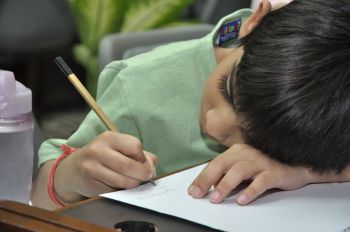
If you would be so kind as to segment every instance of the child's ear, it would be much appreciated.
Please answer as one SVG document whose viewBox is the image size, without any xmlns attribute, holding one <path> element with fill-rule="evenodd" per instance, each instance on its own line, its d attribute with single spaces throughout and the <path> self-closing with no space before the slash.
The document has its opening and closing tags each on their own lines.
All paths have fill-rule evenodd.
<svg viewBox="0 0 350 232">
<path fill-rule="evenodd" d="M 241 38 L 245 36 L 251 32 L 260 22 L 264 16 L 271 12 L 271 5 L 270 1 L 266 0 L 262 0 L 260 3 L 259 7 L 256 10 L 245 22 L 242 26 L 240 30 L 239 35 Z"/>
</svg>

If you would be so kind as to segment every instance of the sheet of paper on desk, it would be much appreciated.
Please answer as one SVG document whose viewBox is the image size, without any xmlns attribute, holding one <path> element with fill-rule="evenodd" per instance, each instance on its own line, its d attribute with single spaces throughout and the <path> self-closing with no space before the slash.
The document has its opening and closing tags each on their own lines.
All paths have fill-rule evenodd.
<svg viewBox="0 0 350 232">
<path fill-rule="evenodd" d="M 310 232 L 341 232 L 350 231 L 350 183 L 317 184 L 307 186 L 298 190 L 292 191 L 284 191 L 271 193 L 259 199 L 250 205 L 242 207 L 236 204 L 234 200 L 235 196 L 233 195 L 220 204 L 211 204 L 208 199 L 194 199 L 187 194 L 187 189 L 191 182 L 204 167 L 204 165 L 196 167 L 161 179 L 156 181 L 157 187 L 150 184 L 143 185 L 135 189 L 120 191 L 101 195 L 101 196 L 155 211 L 185 219 L 217 229 L 227 231 L 252 232 L 250 231 L 289 232 L 301 231 Z"/>
</svg>

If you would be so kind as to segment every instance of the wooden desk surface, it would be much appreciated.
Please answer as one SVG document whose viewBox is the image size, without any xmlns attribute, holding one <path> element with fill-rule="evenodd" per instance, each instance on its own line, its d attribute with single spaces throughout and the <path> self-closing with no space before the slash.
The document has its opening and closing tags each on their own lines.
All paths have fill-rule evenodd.
<svg viewBox="0 0 350 232">
<path fill-rule="evenodd" d="M 216 231 L 216 230 L 191 222 L 182 219 L 158 213 L 153 211 L 122 203 L 108 199 L 99 197 L 87 200 L 69 207 L 68 207 L 55 211 L 61 214 L 78 218 L 95 224 L 109 228 L 114 228 L 115 224 L 125 221 L 134 220 L 150 222 L 158 226 L 158 232 L 182 231 L 201 232 L 212 231 Z"/>
<path fill-rule="evenodd" d="M 80 219 L 58 214 L 50 211 L 35 207 L 32 207 L 26 204 L 21 203 L 13 201 L 0 200 L 0 231 L 13 232 L 45 232 L 49 231 L 62 232 L 111 232 L 115 231 L 109 228 L 103 227 L 97 225 Z"/>
</svg>

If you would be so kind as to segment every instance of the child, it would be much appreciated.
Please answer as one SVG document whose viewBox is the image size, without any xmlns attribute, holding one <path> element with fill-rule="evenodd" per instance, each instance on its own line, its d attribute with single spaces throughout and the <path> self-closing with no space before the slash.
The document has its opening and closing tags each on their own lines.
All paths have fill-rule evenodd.
<svg viewBox="0 0 350 232">
<path fill-rule="evenodd" d="M 241 10 L 222 19 L 211 34 L 201 39 L 167 45 L 145 54 L 123 61 L 113 62 L 102 72 L 99 82 L 97 99 L 100 105 L 118 126 L 122 134 L 106 132 L 104 126 L 93 112 L 89 113 L 79 129 L 67 140 L 49 140 L 42 145 L 39 156 L 41 168 L 33 189 L 32 201 L 36 205 L 48 208 L 57 207 L 50 198 L 47 190 L 49 180 L 48 175 L 56 158 L 63 152 L 58 147 L 64 143 L 80 148 L 60 162 L 54 174 L 54 189 L 50 191 L 51 196 L 66 204 L 80 200 L 84 196 L 91 196 L 121 188 L 133 188 L 155 176 L 155 166 L 158 158 L 157 171 L 159 175 L 211 159 L 226 150 L 222 144 L 230 148 L 211 162 L 188 190 L 193 197 L 202 197 L 208 190 L 211 185 L 217 185 L 217 190 L 211 200 L 216 203 L 221 201 L 237 184 L 246 179 L 256 178 L 237 200 L 243 204 L 248 203 L 266 189 L 274 187 L 285 189 L 295 189 L 312 182 L 350 180 L 349 171 L 343 168 L 350 163 L 348 156 L 342 155 L 343 165 L 338 161 L 328 164 L 322 164 L 314 159 L 307 159 L 299 152 L 294 160 L 290 157 L 299 144 L 290 144 L 294 149 L 290 153 L 276 149 L 281 135 L 289 140 L 289 134 L 285 135 L 278 131 L 279 126 L 288 133 L 295 128 L 295 124 L 282 126 L 278 116 L 283 114 L 279 108 L 278 96 L 283 104 L 284 97 L 269 91 L 269 85 L 258 88 L 256 92 L 250 92 L 259 82 L 252 73 L 263 74 L 261 80 L 266 77 L 277 81 L 280 76 L 268 76 L 271 67 L 286 66 L 287 75 L 290 62 L 279 63 L 270 62 L 272 57 L 255 61 L 251 59 L 270 42 L 262 37 L 262 41 L 255 41 L 255 34 L 262 30 L 268 29 L 274 33 L 274 28 L 256 27 L 270 11 L 271 7 L 269 1 L 264 1 L 252 16 L 249 10 Z M 337 6 L 345 1 L 333 1 L 328 4 L 316 0 L 312 1 L 297 1 L 280 10 L 297 8 L 304 4 L 308 7 L 313 4 L 320 7 Z M 343 171 L 341 175 L 330 173 L 319 175 L 308 167 L 310 166 L 316 170 L 334 170 Z M 267 136 L 260 130 L 268 128 L 275 125 L 265 133 L 271 133 L 271 144 L 267 144 L 259 135 Z M 256 103 L 259 97 L 265 105 L 274 107 L 271 112 Z M 252 146 L 258 148 L 275 159 L 295 165 L 294 167 L 275 161 Z M 299 10 L 287 16 L 289 21 L 298 20 Z M 240 47 L 234 48 L 239 33 L 239 37 L 245 37 Z M 292 104 L 282 110 L 293 113 Z M 280 43 L 273 44 L 283 52 L 283 47 Z M 323 155 L 326 161 L 333 153 Z M 305 147 L 310 152 L 316 145 Z M 325 70 L 332 77 L 338 74 Z M 285 34 L 282 29 L 276 38 Z M 196 123 L 199 114 L 201 127 Z M 346 84 L 345 80 L 336 80 L 337 82 Z M 296 137 L 295 141 L 299 143 L 302 138 Z M 293 96 L 294 87 L 288 93 Z M 340 151 L 346 151 L 345 147 L 339 147 Z M 256 106 L 260 111 L 251 111 Z M 200 108 L 200 101 L 203 89 L 202 103 Z M 337 65 L 342 68 L 342 63 L 338 61 Z M 312 22 L 306 22 L 311 25 L 319 25 Z M 310 32 L 302 31 L 301 36 Z M 262 62 L 260 66 L 255 66 L 257 62 Z M 307 55 L 309 51 L 300 50 Z M 249 80 L 251 74 L 254 82 Z M 314 119 L 317 124 L 320 119 Z M 297 36 L 293 40 L 299 41 Z M 260 123 L 266 127 L 259 127 Z"/>
<path fill-rule="evenodd" d="M 212 185 L 216 185 L 216 189 L 210 200 L 215 203 L 221 202 L 238 184 L 247 179 L 253 179 L 252 183 L 239 195 L 237 201 L 241 204 L 247 204 L 269 188 L 296 189 L 308 183 L 327 181 L 348 181 L 350 176 L 349 168 L 343 171 L 350 161 L 350 128 L 349 124 L 350 104 L 350 1 L 330 1 L 315 0 L 313 1 L 295 1 L 284 7 L 266 15 L 257 27 L 240 42 L 244 52 L 240 62 L 235 64 L 234 70 L 225 78 L 224 93 L 238 115 L 244 130 L 245 142 L 261 151 L 257 151 L 245 145 L 235 144 L 222 155 L 213 160 L 194 182 L 188 193 L 197 198 L 202 197 Z M 281 163 L 263 157 L 262 152 Z M 292 165 L 293 169 L 280 163 Z"/>
</svg>

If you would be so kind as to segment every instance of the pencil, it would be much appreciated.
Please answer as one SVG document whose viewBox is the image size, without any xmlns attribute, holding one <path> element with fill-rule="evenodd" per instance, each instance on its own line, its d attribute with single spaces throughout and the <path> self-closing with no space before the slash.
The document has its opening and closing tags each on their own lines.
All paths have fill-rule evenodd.
<svg viewBox="0 0 350 232">
<path fill-rule="evenodd" d="M 94 111 L 104 124 L 108 130 L 115 132 L 118 132 L 118 130 L 114 123 L 113 123 L 99 106 L 95 100 L 73 72 L 65 62 L 62 57 L 55 57 L 55 62 L 64 74 L 69 80 L 84 99 L 87 103 Z M 149 181 L 154 185 L 156 184 L 154 183 L 153 179 Z M 143 163 L 146 159 L 144 155 L 142 158 L 145 159 L 142 161 Z"/>
</svg>

